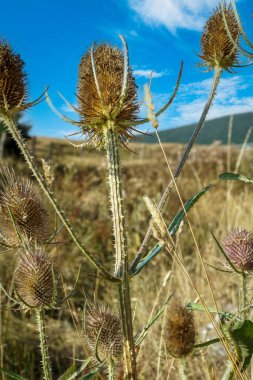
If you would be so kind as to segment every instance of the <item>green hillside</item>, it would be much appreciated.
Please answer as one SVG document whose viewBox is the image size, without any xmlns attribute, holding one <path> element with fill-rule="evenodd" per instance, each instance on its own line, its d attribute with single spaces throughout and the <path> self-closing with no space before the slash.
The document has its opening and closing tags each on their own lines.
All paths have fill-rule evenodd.
<svg viewBox="0 0 253 380">
<path fill-rule="evenodd" d="M 199 144 L 210 144 L 215 141 L 219 141 L 223 144 L 226 144 L 228 140 L 228 130 L 229 120 L 230 116 L 223 117 L 207 121 L 206 122 L 200 133 L 196 143 Z M 250 127 L 253 127 L 253 112 L 249 113 L 235 114 L 233 118 L 232 139 L 232 144 L 242 144 L 248 131 Z M 171 142 L 180 143 L 187 143 L 189 140 L 197 124 L 192 124 L 186 126 L 160 131 L 159 134 L 162 142 L 167 143 Z M 145 143 L 157 143 L 157 139 L 154 133 L 149 136 L 138 136 L 138 141 Z M 253 130 L 249 139 L 249 143 L 253 143 Z"/>
</svg>

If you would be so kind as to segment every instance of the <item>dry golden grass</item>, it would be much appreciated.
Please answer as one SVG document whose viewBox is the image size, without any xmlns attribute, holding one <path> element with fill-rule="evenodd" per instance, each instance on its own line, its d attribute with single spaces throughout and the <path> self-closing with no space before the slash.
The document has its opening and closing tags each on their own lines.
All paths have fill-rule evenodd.
<svg viewBox="0 0 253 380">
<path fill-rule="evenodd" d="M 212 183 L 217 185 L 206 193 L 189 213 L 189 217 L 200 252 L 205 262 L 215 266 L 223 260 L 218 251 L 210 233 L 210 226 L 220 241 L 229 229 L 239 226 L 252 230 L 253 220 L 253 188 L 249 185 L 225 183 L 218 180 L 218 175 L 228 169 L 234 170 L 240 149 L 233 147 L 228 155 L 230 148 L 213 144 L 213 146 L 195 146 L 177 185 L 184 202 L 204 186 Z M 96 153 L 85 150 L 79 151 L 60 140 L 55 140 L 53 150 L 49 159 L 56 178 L 53 188 L 60 203 L 69 216 L 88 248 L 107 264 L 108 270 L 113 262 L 111 222 L 109 212 L 109 203 L 106 186 L 106 165 L 103 153 Z M 81 270 L 76 292 L 63 307 L 61 311 L 50 312 L 48 319 L 50 349 L 55 376 L 59 376 L 70 364 L 89 355 L 89 348 L 82 336 L 82 308 L 86 297 L 90 303 L 95 298 L 106 302 L 116 308 L 117 294 L 113 286 L 96 277 L 91 267 L 72 242 L 66 232 L 62 231 L 57 238 L 58 244 L 51 246 L 52 254 L 59 263 L 67 293 L 72 288 L 80 264 Z M 134 258 L 148 225 L 148 213 L 142 197 L 146 194 L 157 201 L 170 178 L 166 163 L 158 145 L 131 144 L 131 148 L 136 154 L 123 151 L 123 176 L 127 208 L 127 219 L 130 257 Z M 139 276 L 133 279 L 132 286 L 136 332 L 146 323 L 151 313 L 164 303 L 168 295 L 175 291 L 177 296 L 184 304 L 196 299 L 196 294 L 178 265 L 174 264 L 172 269 L 172 261 L 167 252 L 161 252 Z M 1 299 L 3 307 L 0 316 L 0 365 L 32 379 L 41 379 L 38 345 L 33 321 L 29 315 L 24 315 L 17 311 L 10 310 L 3 292 Z M 166 312 L 153 327 L 141 347 L 138 354 L 139 379 L 178 379 L 177 364 L 166 352 L 164 342 L 164 325 L 166 321 Z M 208 305 L 213 305 L 212 298 L 187 221 L 185 221 L 176 237 L 177 249 L 189 272 L 196 286 Z M 194 354 L 190 364 L 191 379 L 220 379 L 228 358 L 221 344 L 217 344 Z M 238 303 L 238 282 L 236 276 L 216 271 L 207 267 L 216 300 L 220 309 L 234 312 Z M 3 251 L 1 255 L 0 280 L 7 289 L 11 288 L 13 270 L 15 263 L 15 253 Z M 215 332 L 207 316 L 202 312 L 194 312 L 198 334 L 197 343 L 215 337 Z M 164 148 L 170 164 L 174 169 L 184 147 L 168 143 Z M 175 190 L 170 198 L 165 215 L 165 220 L 168 224 L 181 206 Z M 37 138 L 36 157 L 38 164 L 41 158 L 48 158 L 49 147 L 53 140 Z M 239 171 L 248 176 L 252 175 L 250 165 L 253 155 L 253 150 L 248 149 L 244 152 Z M 31 175 L 23 162 L 14 162 L 14 168 L 25 175 Z M 155 244 L 155 239 L 151 240 L 150 247 Z M 122 378 L 119 372 L 118 379 Z"/>
</svg>

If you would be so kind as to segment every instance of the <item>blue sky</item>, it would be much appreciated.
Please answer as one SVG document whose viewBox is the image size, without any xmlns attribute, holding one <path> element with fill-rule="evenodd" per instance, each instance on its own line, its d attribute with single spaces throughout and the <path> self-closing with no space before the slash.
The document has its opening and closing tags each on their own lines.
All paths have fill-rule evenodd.
<svg viewBox="0 0 253 380">
<path fill-rule="evenodd" d="M 210 88 L 212 73 L 204 73 L 197 65 L 199 60 L 201 29 L 212 10 L 218 4 L 218 0 L 92 0 L 73 0 L 69 1 L 51 0 L 36 1 L 32 0 L 12 0 L 11 5 L 7 2 L 1 2 L 0 25 L 0 36 L 10 42 L 14 50 L 20 54 L 25 62 L 29 80 L 30 99 L 34 99 L 41 93 L 46 85 L 50 85 L 49 94 L 56 107 L 71 118 L 77 118 L 58 96 L 57 89 L 72 103 L 76 103 L 75 95 L 76 91 L 78 68 L 81 56 L 94 41 L 106 41 L 120 46 L 119 33 L 123 34 L 127 39 L 130 55 L 130 62 L 136 75 L 141 95 L 144 84 L 148 82 L 149 72 L 153 71 L 152 93 L 157 107 L 162 106 L 173 90 L 181 60 L 184 60 L 184 69 L 181 86 L 176 99 L 170 109 L 160 117 L 160 128 L 165 129 L 196 122 L 202 110 Z M 253 67 L 237 69 L 235 74 L 224 74 L 217 97 L 210 113 L 209 118 L 240 112 L 253 111 Z M 32 123 L 32 135 L 39 135 L 61 137 L 75 131 L 74 127 L 60 120 L 49 108 L 46 101 L 26 113 L 25 119 Z M 253 9 L 251 0 L 238 0 L 237 5 L 246 30 L 252 32 L 253 21 L 251 17 Z"/>
</svg>

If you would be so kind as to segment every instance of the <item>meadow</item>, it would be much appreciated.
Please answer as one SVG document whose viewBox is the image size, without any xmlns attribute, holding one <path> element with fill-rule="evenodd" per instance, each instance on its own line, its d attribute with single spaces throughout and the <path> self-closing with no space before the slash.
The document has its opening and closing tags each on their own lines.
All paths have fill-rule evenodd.
<svg viewBox="0 0 253 380">
<path fill-rule="evenodd" d="M 184 202 L 200 189 L 212 183 L 214 187 L 207 192 L 188 214 L 191 225 L 204 261 L 210 265 L 217 266 L 224 261 L 210 233 L 211 227 L 217 238 L 221 241 L 230 229 L 241 226 L 250 230 L 252 225 L 252 185 L 234 184 L 220 181 L 217 176 L 224 171 L 232 171 L 236 168 L 245 175 L 252 176 L 253 150 L 215 144 L 208 146 L 195 145 L 178 184 L 179 191 Z M 109 268 L 115 262 L 112 255 L 113 241 L 111 234 L 112 222 L 108 215 L 109 199 L 106 190 L 106 168 L 103 154 L 86 149 L 82 151 L 75 150 L 62 140 L 54 140 L 38 138 L 36 145 L 36 160 L 40 165 L 40 160 L 51 154 L 52 172 L 55 176 L 54 189 L 56 195 L 71 221 L 86 242 Z M 57 244 L 52 245 L 52 254 L 58 262 L 64 283 L 64 288 L 67 293 L 73 288 L 77 273 L 80 267 L 80 274 L 74 294 L 62 307 L 60 311 L 50 311 L 47 317 L 48 339 L 55 377 L 60 376 L 71 364 L 80 365 L 79 361 L 89 356 L 90 350 L 82 331 L 83 306 L 85 299 L 89 302 L 96 298 L 117 309 L 117 294 L 114 286 L 109 286 L 104 280 L 97 277 L 92 266 L 84 259 L 66 232 L 62 230 L 56 238 Z M 143 199 L 144 194 L 158 201 L 170 176 L 159 145 L 145 145 L 140 143 L 129 146 L 135 153 L 123 151 L 122 173 L 125 186 L 129 246 L 131 261 L 136 254 L 148 224 L 149 214 Z M 132 299 L 136 332 L 147 322 L 152 312 L 162 306 L 170 293 L 175 292 L 175 296 L 184 304 L 196 300 L 196 295 L 180 267 L 175 264 L 172 273 L 172 258 L 164 251 L 140 273 L 139 281 L 133 280 L 132 287 Z M 30 379 L 41 378 L 40 359 L 36 329 L 33 316 L 8 309 L 8 301 L 2 292 L 1 301 L 1 366 Z M 166 351 L 164 328 L 166 317 L 166 311 L 150 330 L 138 353 L 139 379 L 178 379 L 176 361 Z M 221 343 L 212 346 L 194 350 L 190 360 L 190 379 L 220 379 L 228 358 Z M 211 297 L 188 223 L 184 221 L 176 238 L 177 248 L 197 287 L 209 306 L 213 305 Z M 207 267 L 216 299 L 220 309 L 236 313 L 238 301 L 238 281 L 236 276 Z M 17 253 L 3 250 L 1 257 L 1 282 L 7 289 L 11 288 L 14 267 Z M 204 312 L 194 312 L 197 334 L 196 343 L 200 343 L 216 336 L 212 325 Z M 184 148 L 183 145 L 165 143 L 164 148 L 169 161 L 173 168 Z M 165 216 L 165 221 L 170 221 L 181 207 L 177 192 L 173 191 Z M 13 165 L 17 173 L 30 177 L 30 173 L 22 159 L 13 161 L 6 159 L 4 164 Z M 116 379 L 121 379 L 123 375 L 119 372 Z M 154 237 L 149 246 L 156 244 Z M 101 372 L 99 378 L 107 378 Z"/>
</svg>

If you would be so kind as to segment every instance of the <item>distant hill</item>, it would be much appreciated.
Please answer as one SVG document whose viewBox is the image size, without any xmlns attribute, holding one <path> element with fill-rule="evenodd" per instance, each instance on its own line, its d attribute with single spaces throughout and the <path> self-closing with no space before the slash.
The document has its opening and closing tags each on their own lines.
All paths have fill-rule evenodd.
<svg viewBox="0 0 253 380">
<path fill-rule="evenodd" d="M 196 142 L 198 144 L 211 144 L 217 140 L 223 144 L 227 144 L 228 138 L 228 130 L 229 120 L 230 116 L 227 116 L 207 121 L 201 131 Z M 233 115 L 233 119 L 232 138 L 231 140 L 233 144 L 242 144 L 248 131 L 250 127 L 253 127 L 253 112 L 249 113 L 237 114 Z M 159 134 L 162 142 L 167 143 L 171 142 L 180 143 L 187 143 L 189 140 L 197 124 L 192 124 L 186 126 L 170 129 L 160 131 Z M 145 143 L 157 143 L 157 139 L 154 132 L 149 136 L 138 136 L 138 142 Z M 253 144 L 253 129 L 248 142 Z"/>
</svg>

